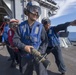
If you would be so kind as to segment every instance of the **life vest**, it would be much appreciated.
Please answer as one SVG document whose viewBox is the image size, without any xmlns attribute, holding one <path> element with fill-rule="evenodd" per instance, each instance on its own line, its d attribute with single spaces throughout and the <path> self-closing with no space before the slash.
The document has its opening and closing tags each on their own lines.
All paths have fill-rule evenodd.
<svg viewBox="0 0 76 75">
<path fill-rule="evenodd" d="M 31 31 L 30 33 L 30 31 L 29 24 L 28 26 L 28 21 L 26 21 L 22 22 L 19 26 L 20 32 L 21 33 L 20 37 L 21 35 L 21 41 L 26 45 L 30 45 L 34 47 L 34 48 L 38 50 L 40 45 L 42 41 L 41 40 L 41 36 L 42 26 L 44 26 L 40 23 L 36 21 L 33 25 Z"/>
<path fill-rule="evenodd" d="M 15 51 L 13 52 L 18 52 L 20 51 L 16 48 L 15 47 L 15 46 L 13 42 L 13 37 L 15 32 L 11 29 L 9 29 L 8 34 L 8 41 L 10 45 L 8 46 L 12 46 L 10 47 Z M 13 49 L 13 48 L 14 48 L 15 49 Z"/>
<path fill-rule="evenodd" d="M 48 34 L 49 43 L 49 47 L 52 46 L 50 47 L 55 47 L 60 45 L 60 44 L 57 33 L 54 32 L 53 27 L 50 27 Z"/>
<path fill-rule="evenodd" d="M 2 36 L 2 42 L 3 42 L 7 41 L 8 43 L 8 33 L 9 29 L 10 29 L 8 24 L 7 23 L 4 27 L 3 35 Z"/>
</svg>

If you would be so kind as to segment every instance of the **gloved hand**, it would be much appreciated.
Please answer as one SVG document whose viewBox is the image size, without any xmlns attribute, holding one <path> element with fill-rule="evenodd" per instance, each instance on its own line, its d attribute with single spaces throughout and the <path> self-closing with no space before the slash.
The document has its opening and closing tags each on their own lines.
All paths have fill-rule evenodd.
<svg viewBox="0 0 76 75">
<path fill-rule="evenodd" d="M 76 26 L 76 20 L 72 21 L 70 23 L 71 26 Z"/>
</svg>

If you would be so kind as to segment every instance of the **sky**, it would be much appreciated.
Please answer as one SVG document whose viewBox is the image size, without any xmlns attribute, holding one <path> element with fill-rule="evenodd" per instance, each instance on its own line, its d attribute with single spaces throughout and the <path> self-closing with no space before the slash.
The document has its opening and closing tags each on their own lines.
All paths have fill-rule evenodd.
<svg viewBox="0 0 76 75">
<path fill-rule="evenodd" d="M 76 19 L 76 0 L 53 0 L 59 5 L 59 9 L 57 10 L 57 14 L 51 17 L 50 17 L 52 24 L 52 25 L 56 25 L 61 24 L 63 23 L 72 21 Z M 69 32 L 76 32 L 76 26 L 69 26 L 68 29 Z"/>
</svg>

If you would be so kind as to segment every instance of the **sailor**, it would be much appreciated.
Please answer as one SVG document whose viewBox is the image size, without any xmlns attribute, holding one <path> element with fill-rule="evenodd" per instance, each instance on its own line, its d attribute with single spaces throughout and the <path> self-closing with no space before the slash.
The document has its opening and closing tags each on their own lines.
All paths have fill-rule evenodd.
<svg viewBox="0 0 76 75">
<path fill-rule="evenodd" d="M 47 54 L 52 53 L 54 55 L 56 64 L 58 68 L 58 70 L 62 73 L 60 74 L 64 75 L 66 71 L 66 68 L 63 60 L 62 53 L 60 46 L 60 43 L 58 37 L 59 37 L 57 33 L 62 30 L 65 30 L 68 26 L 72 25 L 70 26 L 76 26 L 76 20 L 70 22 L 66 22 L 66 23 L 55 26 L 51 27 L 51 20 L 48 18 L 46 17 L 42 19 L 42 23 L 44 26 L 48 36 L 48 41 L 49 39 L 48 44 L 48 46 L 46 52 Z"/>
<path fill-rule="evenodd" d="M 7 14 L 5 17 L 4 15 L 4 23 L 5 23 L 2 36 L 2 43 L 5 44 L 3 43 L 7 44 L 7 45 L 6 44 L 7 49 L 10 55 L 10 59 L 9 57 L 8 61 L 12 60 L 12 55 L 13 55 L 10 48 L 9 47 L 8 45 L 7 47 L 8 44 L 9 45 L 8 39 L 8 32 L 10 28 L 9 27 L 10 18 Z"/>
<path fill-rule="evenodd" d="M 10 19 L 9 26 L 10 28 L 8 32 L 8 39 L 9 45 L 13 53 L 12 60 L 11 67 L 16 67 L 16 66 L 19 62 L 18 58 L 18 54 L 19 50 L 18 50 L 16 46 L 15 48 L 15 45 L 13 43 L 13 37 L 19 23 L 19 21 L 18 20 L 13 18 L 14 19 Z M 16 61 L 16 62 L 15 63 L 15 61 Z"/>
<path fill-rule="evenodd" d="M 46 32 L 42 24 L 37 21 L 36 21 L 39 17 L 41 14 L 41 9 L 39 3 L 35 1 L 32 1 L 27 4 L 27 8 L 25 9 L 24 10 L 25 15 L 29 16 L 28 17 L 28 19 L 23 22 L 19 25 L 17 30 L 14 36 L 13 41 L 16 46 L 21 50 L 25 52 L 23 53 L 26 53 L 25 58 L 25 64 L 26 62 L 25 66 L 26 66 L 24 74 L 27 75 L 33 75 L 33 71 L 36 71 L 37 75 L 48 75 L 47 71 L 43 64 L 41 62 L 39 63 L 36 61 L 35 60 L 33 56 L 32 54 L 31 56 L 31 48 L 35 48 L 37 50 L 42 54 L 45 54 L 46 49 L 48 45 L 48 40 Z"/>
</svg>

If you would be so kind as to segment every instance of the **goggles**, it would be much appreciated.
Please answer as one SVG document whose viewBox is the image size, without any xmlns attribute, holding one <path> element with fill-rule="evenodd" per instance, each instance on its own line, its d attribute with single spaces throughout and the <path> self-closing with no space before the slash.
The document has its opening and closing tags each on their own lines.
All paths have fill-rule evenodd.
<svg viewBox="0 0 76 75">
<path fill-rule="evenodd" d="M 33 14 L 36 13 L 37 13 L 37 16 L 40 16 L 41 14 L 41 8 L 37 6 L 30 6 L 28 10 L 29 12 Z"/>
<path fill-rule="evenodd" d="M 11 20 L 7 19 L 4 19 L 5 22 L 9 22 Z"/>
<path fill-rule="evenodd" d="M 49 24 L 51 24 L 51 21 L 48 19 L 47 19 L 42 22 L 44 25 Z"/>
<path fill-rule="evenodd" d="M 10 26 L 8 27 L 13 28 L 17 28 L 18 27 L 18 23 L 10 23 Z"/>
</svg>

